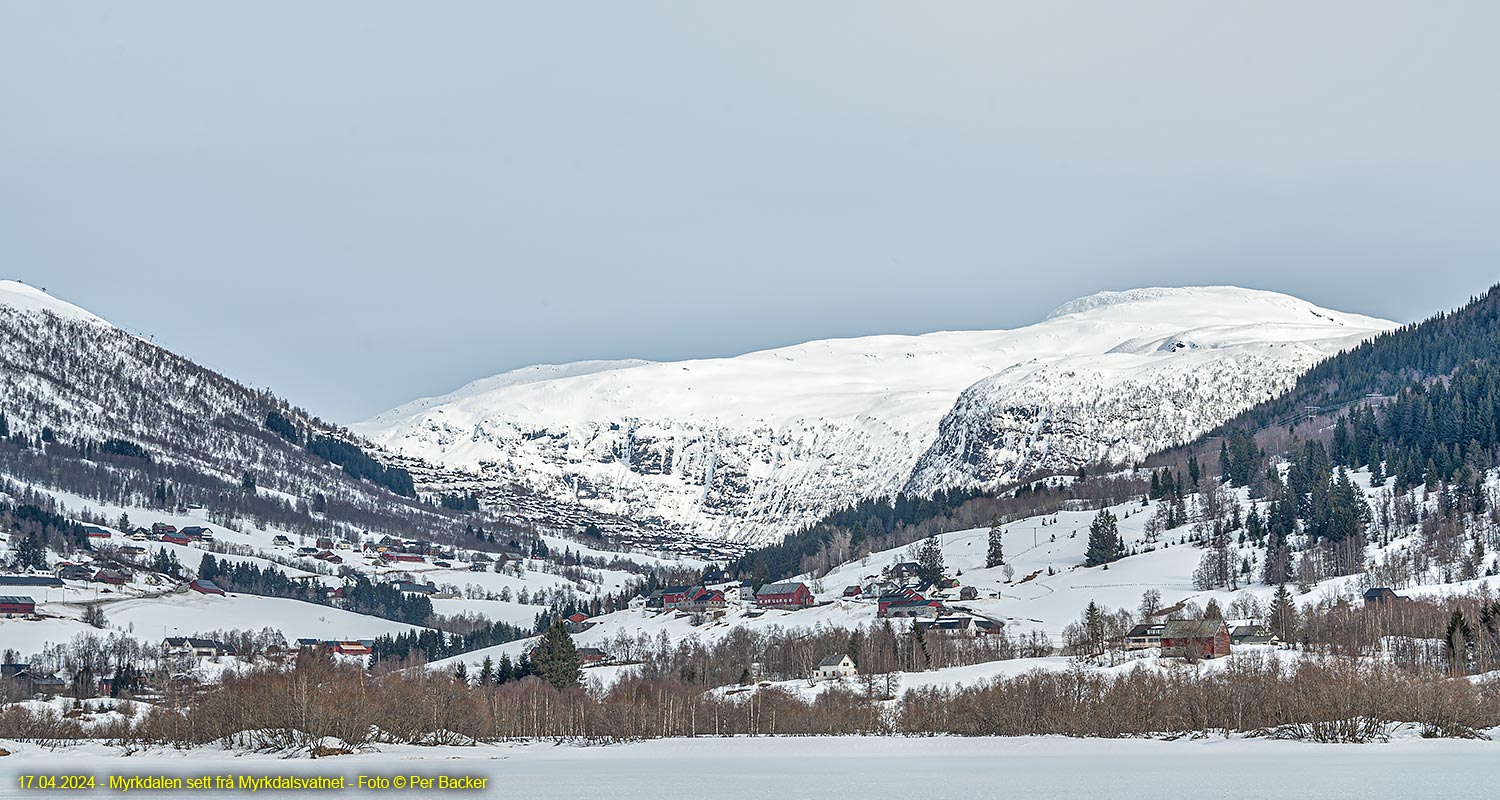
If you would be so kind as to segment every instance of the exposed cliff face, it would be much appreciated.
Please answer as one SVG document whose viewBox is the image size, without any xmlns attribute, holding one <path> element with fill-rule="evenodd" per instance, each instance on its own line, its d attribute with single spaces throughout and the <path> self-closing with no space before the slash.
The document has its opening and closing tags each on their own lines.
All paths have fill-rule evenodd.
<svg viewBox="0 0 1500 800">
<path fill-rule="evenodd" d="M 412 403 L 353 427 L 393 451 L 477 471 L 488 480 L 604 511 L 657 520 L 699 534 L 742 541 L 767 541 L 862 497 L 984 485 L 1040 468 L 1063 469 L 1101 458 L 1130 459 L 1189 438 L 1288 385 L 1309 365 L 1394 323 L 1322 309 L 1286 295 L 1225 287 L 1104 292 L 1064 305 L 1041 323 L 1010 331 L 953 332 L 822 341 L 728 358 L 669 363 L 603 362 L 535 368 L 485 379 L 446 396 Z"/>
<path fill-rule="evenodd" d="M 1319 347 L 1286 344 L 1213 351 L 1186 351 L 1166 359 L 1100 359 L 1113 365 L 1047 365 L 1020 376 L 1004 374 L 980 381 L 963 392 L 939 425 L 937 438 L 918 462 L 904 488 L 911 493 L 930 493 L 938 489 L 971 489 L 1039 471 L 1071 471 L 1081 465 L 1103 461 L 1123 463 L 1144 459 L 1148 454 L 1192 439 L 1238 412 L 1293 386 L 1298 374 L 1329 353 Z M 1125 361 L 1135 368 L 1122 376 Z"/>
</svg>

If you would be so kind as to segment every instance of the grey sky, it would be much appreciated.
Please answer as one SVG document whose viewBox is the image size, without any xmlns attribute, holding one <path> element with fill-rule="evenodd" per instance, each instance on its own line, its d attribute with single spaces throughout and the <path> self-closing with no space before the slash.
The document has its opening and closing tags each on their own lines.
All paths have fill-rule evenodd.
<svg viewBox="0 0 1500 800">
<path fill-rule="evenodd" d="M 1051 3 L 953 2 L 425 2 L 89 3 L 0 1 L 0 277 L 21 277 L 252 385 L 268 386 L 330 419 L 350 421 L 512 366 L 587 358 L 725 355 L 818 337 L 1023 325 L 1072 296 L 1128 286 L 1230 283 L 1286 291 L 1332 307 L 1408 320 L 1454 305 L 1500 278 L 1500 5 L 1490 2 Z"/>
</svg>

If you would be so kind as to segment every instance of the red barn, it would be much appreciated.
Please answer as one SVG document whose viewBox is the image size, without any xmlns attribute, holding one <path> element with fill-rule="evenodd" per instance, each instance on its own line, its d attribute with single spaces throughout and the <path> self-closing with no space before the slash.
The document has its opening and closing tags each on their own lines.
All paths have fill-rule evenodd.
<svg viewBox="0 0 1500 800">
<path fill-rule="evenodd" d="M 192 544 L 192 538 L 184 534 L 174 532 L 166 533 L 161 536 L 160 541 L 164 543 L 186 546 Z"/>
<path fill-rule="evenodd" d="M 122 586 L 129 582 L 131 576 L 127 573 L 119 571 L 107 569 L 101 569 L 94 574 L 93 579 L 95 581 L 117 586 Z"/>
<path fill-rule="evenodd" d="M 189 588 L 193 591 L 204 594 L 209 594 L 221 596 L 225 596 L 225 592 L 210 580 L 200 579 L 195 579 L 189 583 Z"/>
<path fill-rule="evenodd" d="M 35 614 L 35 602 L 30 596 L 0 596 L 0 616 L 23 616 Z"/>
<path fill-rule="evenodd" d="M 1166 623 L 1161 634 L 1161 656 L 1167 657 L 1203 658 L 1207 659 L 1229 655 L 1231 651 L 1231 638 L 1226 623 L 1221 619 L 1205 619 L 1201 620 L 1171 620 Z"/>
<path fill-rule="evenodd" d="M 756 594 L 756 605 L 763 608 L 803 608 L 813 604 L 813 595 L 806 585 L 800 582 L 782 582 L 762 586 Z"/>
</svg>

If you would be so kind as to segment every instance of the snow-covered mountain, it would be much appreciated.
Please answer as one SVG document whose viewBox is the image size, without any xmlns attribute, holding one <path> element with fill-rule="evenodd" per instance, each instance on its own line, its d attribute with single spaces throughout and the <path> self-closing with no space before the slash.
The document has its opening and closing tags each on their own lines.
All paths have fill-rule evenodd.
<svg viewBox="0 0 1500 800">
<path fill-rule="evenodd" d="M 0 408 L 12 435 L 0 434 L 0 477 L 129 505 L 162 505 L 155 492 L 170 490 L 177 504 L 200 505 L 283 525 L 331 526 L 412 534 L 464 530 L 461 516 L 419 501 L 395 475 L 400 469 L 414 475 L 422 494 L 470 491 L 482 482 L 474 475 L 393 456 L 269 393 L 246 386 L 120 328 L 87 311 L 18 281 L 0 281 Z M 641 526 L 582 506 L 485 487 L 491 515 L 526 531 L 569 532 L 592 527 L 611 533 L 637 533 Z M 328 460 L 333 447 L 314 448 L 314 439 L 343 443 L 342 467 Z M 273 411 L 293 434 L 279 434 L 267 425 Z M 254 491 L 241 490 L 247 474 L 257 485 Z"/>
<path fill-rule="evenodd" d="M 353 427 L 393 451 L 480 472 L 496 482 L 622 514 L 656 518 L 696 533 L 743 541 L 767 541 L 862 497 L 988 484 L 1041 468 L 1066 468 L 1101 459 L 1130 459 L 1185 440 L 1292 385 L 1297 375 L 1318 360 L 1396 325 L 1384 320 L 1327 310 L 1284 294 L 1227 287 L 1108 291 L 1068 303 L 1039 323 L 1013 330 L 898 335 L 819 341 L 732 357 L 667 363 L 632 362 L 535 367 L 478 381 L 442 397 L 415 401 Z"/>
</svg>

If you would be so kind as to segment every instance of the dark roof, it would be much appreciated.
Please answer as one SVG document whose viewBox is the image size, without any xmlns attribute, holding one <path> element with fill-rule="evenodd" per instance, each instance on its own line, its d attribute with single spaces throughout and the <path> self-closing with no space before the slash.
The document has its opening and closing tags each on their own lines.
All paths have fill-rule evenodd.
<svg viewBox="0 0 1500 800">
<path fill-rule="evenodd" d="M 170 647 L 213 648 L 229 650 L 228 646 L 221 643 L 215 640 L 195 637 L 166 637 L 163 644 Z"/>
<path fill-rule="evenodd" d="M 970 624 L 970 618 L 964 617 L 957 618 L 947 618 L 937 619 L 925 622 L 915 623 L 925 629 L 950 630 L 963 630 L 968 628 Z"/>
<path fill-rule="evenodd" d="M 1202 620 L 1171 620 L 1165 624 L 1162 634 L 1163 638 L 1209 638 L 1217 636 L 1224 625 L 1223 619 L 1204 619 Z"/>
<path fill-rule="evenodd" d="M 11 595 L 9 596 L 0 596 L 0 603 L 17 604 L 33 604 L 35 603 L 34 599 L 28 596 L 17 596 Z"/>
<path fill-rule="evenodd" d="M 1151 636 L 1161 636 L 1165 627 L 1163 623 L 1142 623 L 1136 625 L 1125 634 L 1126 638 L 1137 638 Z"/>
<path fill-rule="evenodd" d="M 51 575 L 2 575 L 0 579 L 0 586 L 49 586 L 60 587 L 65 585 L 61 579 Z"/>
<path fill-rule="evenodd" d="M 845 654 L 837 654 L 827 656 L 820 662 L 819 667 L 827 667 L 840 665 L 844 659 L 849 657 Z"/>
</svg>

